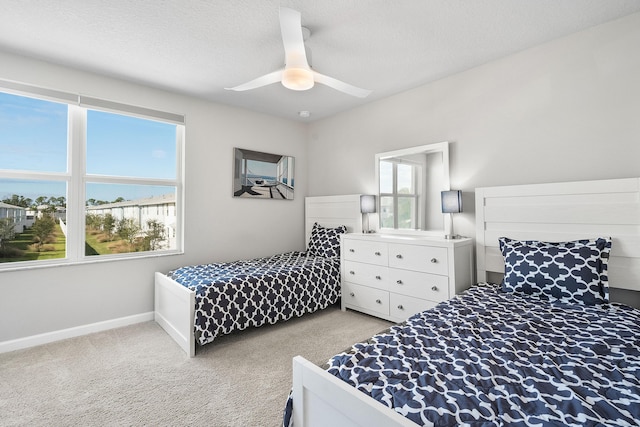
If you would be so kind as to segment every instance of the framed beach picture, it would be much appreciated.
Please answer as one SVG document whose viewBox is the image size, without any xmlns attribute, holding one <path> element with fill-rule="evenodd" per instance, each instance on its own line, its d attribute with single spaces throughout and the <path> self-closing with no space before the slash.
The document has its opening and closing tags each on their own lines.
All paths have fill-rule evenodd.
<svg viewBox="0 0 640 427">
<path fill-rule="evenodd" d="M 294 157 L 267 153 L 238 148 L 234 148 L 233 197 L 290 200 L 294 199 Z"/>
</svg>

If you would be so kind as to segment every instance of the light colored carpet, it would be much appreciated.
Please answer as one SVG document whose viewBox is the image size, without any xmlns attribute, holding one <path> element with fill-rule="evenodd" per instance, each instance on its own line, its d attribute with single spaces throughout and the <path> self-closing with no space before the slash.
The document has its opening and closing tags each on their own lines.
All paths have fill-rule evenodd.
<svg viewBox="0 0 640 427">
<path fill-rule="evenodd" d="M 331 356 L 389 326 L 389 322 L 354 312 L 342 312 L 335 306 L 326 310 L 282 323 L 244 331 L 217 339 L 211 344 L 199 348 L 195 358 L 189 359 L 156 323 L 149 322 L 103 332 L 0 355 L 0 426 L 279 426 L 282 421 L 282 413 L 291 385 L 291 360 L 296 354 L 316 363 L 323 363 Z"/>
</svg>

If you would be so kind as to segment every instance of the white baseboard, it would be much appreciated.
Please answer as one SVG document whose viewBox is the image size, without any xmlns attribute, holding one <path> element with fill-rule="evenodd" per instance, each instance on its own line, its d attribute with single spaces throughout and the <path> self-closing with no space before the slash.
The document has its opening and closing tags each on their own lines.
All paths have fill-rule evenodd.
<svg viewBox="0 0 640 427">
<path fill-rule="evenodd" d="M 0 342 L 0 353 L 4 353 L 17 350 L 36 346 L 66 339 L 130 325 L 154 320 L 154 311 L 140 314 L 80 326 L 12 340 Z"/>
</svg>

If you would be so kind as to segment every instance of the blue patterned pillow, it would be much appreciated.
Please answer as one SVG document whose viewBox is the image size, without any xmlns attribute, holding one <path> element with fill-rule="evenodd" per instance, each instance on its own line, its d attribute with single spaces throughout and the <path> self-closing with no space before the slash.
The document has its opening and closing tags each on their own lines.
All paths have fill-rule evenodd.
<svg viewBox="0 0 640 427">
<path fill-rule="evenodd" d="M 534 295 L 546 300 L 558 300 L 565 303 L 592 305 L 609 303 L 607 267 L 611 246 L 611 238 L 603 238 L 554 243 L 537 241 L 521 241 L 500 237 L 499 244 L 505 263 L 505 274 L 502 286 L 503 291 Z"/>
<path fill-rule="evenodd" d="M 338 258 L 340 255 L 340 234 L 344 234 L 347 230 L 345 226 L 341 226 L 334 228 L 326 228 L 317 223 L 314 223 L 308 245 L 308 252 L 314 255 L 329 258 Z"/>
</svg>

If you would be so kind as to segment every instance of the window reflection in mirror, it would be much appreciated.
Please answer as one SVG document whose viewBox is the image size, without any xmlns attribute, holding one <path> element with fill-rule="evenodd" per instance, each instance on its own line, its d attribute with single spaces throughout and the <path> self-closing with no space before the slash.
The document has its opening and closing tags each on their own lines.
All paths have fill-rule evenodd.
<svg viewBox="0 0 640 427">
<path fill-rule="evenodd" d="M 440 201 L 440 192 L 449 189 L 448 156 L 448 143 L 444 142 L 384 153 L 376 154 L 376 170 L 379 187 L 379 217 L 381 230 L 402 231 L 424 231 L 443 232 L 445 217 L 441 212 Z"/>
<path fill-rule="evenodd" d="M 419 162 L 414 162 L 410 160 L 394 158 L 380 161 L 379 165 L 380 169 L 380 219 L 382 228 L 407 229 L 419 229 L 419 221 L 418 202 L 420 195 L 424 166 Z"/>
</svg>

